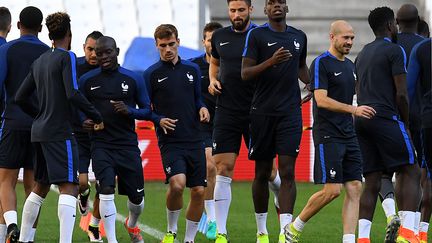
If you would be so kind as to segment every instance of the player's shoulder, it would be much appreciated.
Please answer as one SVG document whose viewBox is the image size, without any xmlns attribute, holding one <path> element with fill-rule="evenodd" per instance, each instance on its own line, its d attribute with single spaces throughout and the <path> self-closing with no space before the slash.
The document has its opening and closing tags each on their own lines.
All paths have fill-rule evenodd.
<svg viewBox="0 0 432 243">
<path fill-rule="evenodd" d="M 143 77 L 146 78 L 150 77 L 154 72 L 163 67 L 163 65 L 161 61 L 159 61 L 149 66 L 143 73 Z"/>
<path fill-rule="evenodd" d="M 199 65 L 203 64 L 205 59 L 205 52 L 204 54 L 188 59 L 189 61 Z"/>
<path fill-rule="evenodd" d="M 223 36 L 227 35 L 231 32 L 232 32 L 231 26 L 225 26 L 227 27 L 220 28 L 218 29 L 213 32 L 212 39 L 219 38 Z"/>
<path fill-rule="evenodd" d="M 303 31 L 292 26 L 288 25 L 287 28 L 287 32 L 298 35 L 302 37 L 306 38 L 306 33 Z"/>
<path fill-rule="evenodd" d="M 77 59 L 77 63 L 78 65 L 82 65 L 85 64 L 86 61 L 85 56 L 81 56 L 83 57 L 78 57 Z"/>
<path fill-rule="evenodd" d="M 94 69 L 93 69 L 87 72 L 80 77 L 80 82 L 84 82 L 100 74 L 101 72 L 101 68 L 99 67 Z"/>
<path fill-rule="evenodd" d="M 120 66 L 118 69 L 119 73 L 120 73 L 133 79 L 136 81 L 140 81 L 138 80 L 142 79 L 139 74 L 131 70 L 124 68 Z"/>
<path fill-rule="evenodd" d="M 181 60 L 181 64 L 189 68 L 193 68 L 194 69 L 199 70 L 199 65 L 196 63 L 189 60 L 183 59 Z"/>
</svg>

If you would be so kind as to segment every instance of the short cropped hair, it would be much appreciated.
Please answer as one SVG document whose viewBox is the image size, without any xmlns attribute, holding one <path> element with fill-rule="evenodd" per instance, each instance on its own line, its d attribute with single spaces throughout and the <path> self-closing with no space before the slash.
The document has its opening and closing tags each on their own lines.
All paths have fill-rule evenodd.
<svg viewBox="0 0 432 243">
<path fill-rule="evenodd" d="M 394 14 L 393 10 L 388 7 L 380 7 L 373 9 L 370 13 L 368 17 L 368 22 L 374 33 L 385 29 L 387 23 L 392 21 L 393 19 L 394 21 Z"/>
<path fill-rule="evenodd" d="M 223 27 L 220 23 L 216 22 L 211 22 L 207 23 L 203 29 L 203 39 L 207 38 L 206 37 L 206 33 L 208 32 L 212 32 L 218 29 L 223 28 Z"/>
<path fill-rule="evenodd" d="M 425 34 L 425 35 L 427 38 L 430 37 L 430 33 L 429 26 L 427 22 L 425 20 L 421 19 L 418 24 L 418 29 L 417 33 L 420 34 Z"/>
<path fill-rule="evenodd" d="M 0 31 L 7 31 L 11 23 L 11 14 L 8 8 L 4 7 L 0 7 Z"/>
<path fill-rule="evenodd" d="M 252 4 L 252 0 L 227 0 L 227 4 L 228 4 L 232 1 L 243 1 L 250 7 Z"/>
<path fill-rule="evenodd" d="M 100 37 L 105 36 L 99 31 L 95 31 L 91 32 L 91 33 L 87 35 L 86 40 L 87 42 L 87 39 L 92 38 L 90 39 L 98 40 Z"/>
<path fill-rule="evenodd" d="M 177 29 L 174 25 L 170 24 L 161 24 L 155 29 L 154 36 L 155 40 L 158 39 L 163 39 L 170 38 L 173 34 L 177 40 L 178 38 L 178 33 Z"/>
<path fill-rule="evenodd" d="M 33 30 L 39 30 L 40 27 L 42 23 L 43 17 L 41 10 L 36 7 L 32 6 L 28 6 L 23 9 L 20 13 L 19 18 L 20 24 L 22 25 L 26 28 Z"/>
<path fill-rule="evenodd" d="M 64 12 L 57 12 L 47 16 L 46 21 L 46 25 L 48 29 L 49 33 L 49 36 L 50 40 L 57 40 L 62 39 L 64 38 L 71 27 L 70 22 L 70 18 L 68 14 Z"/>
</svg>

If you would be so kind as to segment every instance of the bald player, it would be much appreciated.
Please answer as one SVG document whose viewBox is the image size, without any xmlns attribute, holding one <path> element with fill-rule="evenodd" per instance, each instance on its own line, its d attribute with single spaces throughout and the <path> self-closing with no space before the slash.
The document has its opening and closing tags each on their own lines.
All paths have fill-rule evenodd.
<svg viewBox="0 0 432 243">
<path fill-rule="evenodd" d="M 342 211 L 343 223 L 343 243 L 355 243 L 355 233 L 358 217 L 361 186 L 362 163 L 360 150 L 353 126 L 353 115 L 370 119 L 375 115 L 375 110 L 368 106 L 352 106 L 356 77 L 354 63 L 345 56 L 349 54 L 355 36 L 352 26 L 345 21 L 339 20 L 332 23 L 329 34 L 330 42 L 329 50 L 317 57 L 313 62 L 310 68 L 311 88 L 314 92 L 313 115 L 314 115 L 313 134 L 315 149 L 314 180 L 316 184 L 325 184 L 321 190 L 312 195 L 304 208 L 296 219 L 289 227 L 287 233 L 288 242 L 298 242 L 301 233 L 306 223 L 325 206 L 340 195 L 343 186 L 347 189 Z"/>
</svg>

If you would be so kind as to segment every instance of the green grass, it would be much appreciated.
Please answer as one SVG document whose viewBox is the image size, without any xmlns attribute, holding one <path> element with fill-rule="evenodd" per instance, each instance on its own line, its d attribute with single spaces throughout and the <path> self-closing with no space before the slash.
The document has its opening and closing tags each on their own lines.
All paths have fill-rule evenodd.
<svg viewBox="0 0 432 243">
<path fill-rule="evenodd" d="M 256 226 L 252 201 L 251 190 L 251 183 L 247 182 L 234 182 L 232 188 L 232 193 L 233 197 L 228 220 L 228 227 L 230 239 L 232 243 L 243 242 L 255 242 Z M 313 218 L 308 223 L 302 235 L 302 242 L 341 242 L 342 234 L 341 209 L 344 195 L 343 194 Z M 146 182 L 145 187 L 146 193 L 144 214 L 140 217 L 140 222 L 162 232 L 166 230 L 165 196 L 166 186 L 161 182 Z M 50 192 L 43 205 L 38 229 L 36 235 L 36 242 L 58 242 L 58 228 L 57 207 L 58 195 L 54 192 Z M 321 188 L 321 186 L 305 183 L 297 183 L 297 200 L 294 214 L 297 215 L 305 204 L 310 196 Z M 385 225 L 385 217 L 380 207 L 377 207 L 372 228 L 372 237 L 373 241 L 381 242 L 384 237 Z M 279 225 L 276 213 L 271 198 L 269 206 L 269 213 L 267 226 L 270 234 L 270 242 L 277 242 L 277 238 L 279 233 Z M 77 216 L 74 233 L 74 238 L 73 242 L 88 242 L 86 234 L 79 228 L 79 216 Z M 116 195 L 116 202 L 118 213 L 127 216 L 126 197 Z M 123 227 L 122 223 L 118 222 L 116 226 L 118 242 L 129 242 L 129 237 Z M 182 241 L 184 237 L 185 224 L 184 209 L 179 220 L 179 231 L 177 239 Z M 23 202 L 23 188 L 21 184 L 17 186 L 19 210 L 21 213 Z M 144 233 L 144 238 L 147 243 L 159 242 L 158 240 Z M 203 235 L 199 233 L 196 238 L 196 243 L 208 242 Z M 184 198 L 185 208 L 189 199 L 189 193 L 186 193 Z"/>
</svg>

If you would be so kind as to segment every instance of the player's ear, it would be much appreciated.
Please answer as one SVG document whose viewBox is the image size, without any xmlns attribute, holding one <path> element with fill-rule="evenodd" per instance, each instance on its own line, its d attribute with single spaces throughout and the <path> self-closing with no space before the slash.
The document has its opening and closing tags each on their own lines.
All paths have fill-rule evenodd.
<svg viewBox="0 0 432 243">
<path fill-rule="evenodd" d="M 264 9 L 264 14 L 267 15 L 267 10 L 265 6 Z"/>
<path fill-rule="evenodd" d="M 17 28 L 20 29 L 21 24 L 18 20 L 17 24 Z"/>
<path fill-rule="evenodd" d="M 116 49 L 117 55 L 116 55 L 117 57 L 120 53 L 120 48 L 117 47 Z"/>
<path fill-rule="evenodd" d="M 286 5 L 284 10 L 285 10 L 287 14 L 289 13 L 289 9 L 288 5 Z"/>
<path fill-rule="evenodd" d="M 38 28 L 38 32 L 42 32 L 43 25 L 40 25 L 39 30 Z"/>
</svg>

